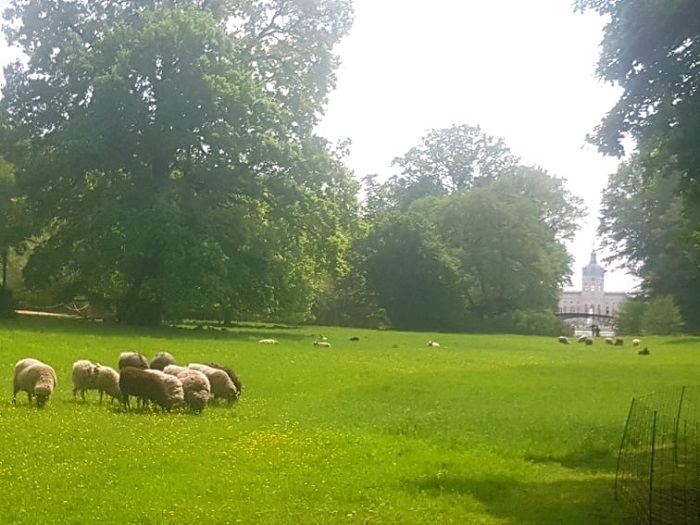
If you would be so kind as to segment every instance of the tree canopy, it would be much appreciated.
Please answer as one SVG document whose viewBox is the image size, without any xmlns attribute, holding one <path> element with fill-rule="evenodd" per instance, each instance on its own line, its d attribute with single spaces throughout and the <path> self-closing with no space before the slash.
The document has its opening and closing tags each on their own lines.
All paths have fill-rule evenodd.
<svg viewBox="0 0 700 525">
<path fill-rule="evenodd" d="M 5 14 L 5 34 L 28 58 L 7 68 L 0 113 L 11 134 L 3 151 L 17 167 L 17 180 L 42 228 L 26 271 L 28 281 L 36 284 L 61 278 L 69 289 L 115 299 L 122 321 L 157 323 L 164 314 L 174 317 L 195 306 L 271 311 L 285 306 L 301 315 L 309 309 L 312 271 L 341 264 L 347 242 L 343 236 L 356 205 L 353 179 L 326 142 L 313 134 L 313 127 L 335 82 L 333 46 L 349 30 L 352 11 L 345 0 L 291 1 L 195 1 L 189 0 L 104 2 L 88 0 L 67 1 L 15 0 Z"/>
</svg>

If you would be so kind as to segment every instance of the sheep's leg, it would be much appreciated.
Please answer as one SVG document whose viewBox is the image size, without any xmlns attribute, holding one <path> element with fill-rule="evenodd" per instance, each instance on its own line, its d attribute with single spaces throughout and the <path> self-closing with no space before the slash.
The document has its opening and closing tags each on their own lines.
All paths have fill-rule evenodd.
<svg viewBox="0 0 700 525">
<path fill-rule="evenodd" d="M 86 401 L 85 394 L 86 390 L 84 389 L 82 389 L 81 392 L 81 397 L 84 402 Z"/>
<path fill-rule="evenodd" d="M 100 404 L 102 404 L 103 398 L 103 390 L 99 390 L 99 400 Z"/>
</svg>

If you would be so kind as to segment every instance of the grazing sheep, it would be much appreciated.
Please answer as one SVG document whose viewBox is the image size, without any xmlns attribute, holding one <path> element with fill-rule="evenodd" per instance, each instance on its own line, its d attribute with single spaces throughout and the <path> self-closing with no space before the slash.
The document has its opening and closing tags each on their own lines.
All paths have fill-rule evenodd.
<svg viewBox="0 0 700 525">
<path fill-rule="evenodd" d="M 639 351 L 638 350 L 638 355 L 650 355 L 648 348 L 647 349 L 646 347 Z"/>
<path fill-rule="evenodd" d="M 314 342 L 314 346 L 320 347 L 331 348 L 331 344 L 329 341 L 325 340 L 318 340 Z"/>
<path fill-rule="evenodd" d="M 559 336 L 558 338 L 558 342 L 562 344 L 570 344 L 570 340 L 565 336 Z"/>
<path fill-rule="evenodd" d="M 351 336 L 349 340 L 353 342 L 356 342 L 360 340 L 360 338 L 356 336 L 353 336 L 352 338 Z"/>
<path fill-rule="evenodd" d="M 636 338 L 632 340 L 632 343 L 634 347 L 638 347 L 639 346 L 641 342 L 640 339 Z"/>
<path fill-rule="evenodd" d="M 74 363 L 72 369 L 73 393 L 74 399 L 79 391 L 80 392 L 82 400 L 85 401 L 85 391 L 97 389 L 98 366 L 87 360 L 79 360 Z"/>
<path fill-rule="evenodd" d="M 585 345 L 589 346 L 592 345 L 593 345 L 593 339 L 589 337 L 588 336 L 585 340 Z"/>
<path fill-rule="evenodd" d="M 184 393 L 185 404 L 195 411 L 201 413 L 210 397 L 211 393 L 211 388 L 210 383 L 206 375 L 202 372 L 198 370 L 182 367 L 175 365 L 169 365 L 164 370 L 165 374 L 170 374 L 176 376 L 181 381 Z"/>
<path fill-rule="evenodd" d="M 605 343 L 609 345 L 613 345 L 614 343 L 613 339 L 610 337 L 606 337 L 605 339 Z"/>
<path fill-rule="evenodd" d="M 578 343 L 585 343 L 585 342 L 588 337 L 589 336 L 583 335 L 582 335 L 578 337 Z"/>
<path fill-rule="evenodd" d="M 105 393 L 111 397 L 111 403 L 116 399 L 121 399 L 121 394 L 119 386 L 120 376 L 118 372 L 111 367 L 104 365 L 97 364 L 97 369 L 96 388 L 99 392 L 101 404 L 103 400 L 103 394 Z"/>
<path fill-rule="evenodd" d="M 233 383 L 236 388 L 237 392 L 237 398 L 239 398 L 242 393 L 242 383 L 237 375 L 230 367 L 211 362 L 205 364 L 211 367 L 217 369 L 223 370 L 229 377 Z"/>
<path fill-rule="evenodd" d="M 157 403 L 164 411 L 169 404 L 168 397 L 165 384 L 155 374 L 147 372 L 145 369 L 127 366 L 120 370 L 119 386 L 121 393 L 121 400 L 125 410 L 130 408 L 130 396 L 134 396 L 138 398 L 144 406 L 150 401 Z"/>
<path fill-rule="evenodd" d="M 624 339 L 620 338 L 616 338 L 614 342 L 614 346 L 623 346 L 624 344 Z"/>
<path fill-rule="evenodd" d="M 120 370 L 126 367 L 132 367 L 141 369 L 145 369 L 149 367 L 149 363 L 146 357 L 140 353 L 134 352 L 124 352 L 120 354 L 118 365 L 118 367 Z"/>
<path fill-rule="evenodd" d="M 175 364 L 175 359 L 170 353 L 166 352 L 160 352 L 152 359 L 149 365 L 149 368 L 159 370 L 163 370 L 166 366 Z"/>
<path fill-rule="evenodd" d="M 29 358 L 25 358 L 16 363 L 13 384 L 13 403 L 16 403 L 16 395 L 21 390 L 27 392 L 29 404 L 32 400 L 32 396 L 36 396 L 36 405 L 41 408 L 45 405 L 53 391 L 57 385 L 57 378 L 54 369 L 49 365 L 35 359 Z"/>
<path fill-rule="evenodd" d="M 278 344 L 278 341 L 275 339 L 269 338 L 265 338 L 267 339 L 262 339 L 257 342 L 260 344 Z"/>
<path fill-rule="evenodd" d="M 211 393 L 214 398 L 221 398 L 226 399 L 230 404 L 238 398 L 239 394 L 235 385 L 225 371 L 202 364 L 196 363 L 189 363 L 188 368 L 200 371 L 205 374 L 210 383 Z"/>
<path fill-rule="evenodd" d="M 436 341 L 429 341 L 427 345 L 429 347 L 440 347 L 440 343 Z"/>
<path fill-rule="evenodd" d="M 160 370 L 151 369 L 147 369 L 144 371 L 155 376 L 156 376 L 163 385 L 165 394 L 165 404 L 161 405 L 165 410 L 169 411 L 173 408 L 177 408 L 185 405 L 184 389 L 181 381 L 176 375 L 168 374 Z"/>
</svg>

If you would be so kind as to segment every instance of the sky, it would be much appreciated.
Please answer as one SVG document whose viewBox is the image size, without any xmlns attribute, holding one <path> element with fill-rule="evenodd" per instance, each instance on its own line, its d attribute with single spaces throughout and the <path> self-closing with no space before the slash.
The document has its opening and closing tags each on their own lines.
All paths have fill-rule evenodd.
<svg viewBox="0 0 700 525">
<path fill-rule="evenodd" d="M 621 90 L 595 78 L 595 70 L 604 21 L 594 13 L 574 13 L 568 0 L 433 0 L 426 2 L 403 0 L 354 0 L 355 22 L 349 35 L 335 49 L 341 60 L 336 90 L 332 94 L 318 132 L 332 141 L 352 139 L 351 154 L 344 160 L 359 180 L 367 174 L 392 175 L 391 161 L 419 144 L 428 131 L 458 125 L 480 126 L 484 132 L 503 138 L 514 153 L 526 164 L 542 166 L 552 175 L 566 179 L 568 191 L 584 199 L 590 216 L 573 243 L 567 247 L 574 259 L 571 289 L 581 289 L 581 268 L 589 262 L 591 251 L 599 247 L 595 233 L 601 198 L 609 174 L 616 170 L 618 159 L 605 158 L 584 140 L 617 99 Z M 607 291 L 630 291 L 637 283 L 631 276 L 608 267 L 605 286 Z M 17 57 L 0 38 L 0 67 Z M 0 0 L 0 10 L 8 6 L 9 0 Z M 599 252 L 598 261 L 606 254 Z"/>
<path fill-rule="evenodd" d="M 458 125 L 480 126 L 484 132 L 502 138 L 523 163 L 544 167 L 550 174 L 566 179 L 568 191 L 584 199 L 590 216 L 568 249 L 574 259 L 571 289 L 581 288 L 581 268 L 589 262 L 592 250 L 600 246 L 595 234 L 601 198 L 608 176 L 616 170 L 619 160 L 600 155 L 585 139 L 620 96 L 621 90 L 596 78 L 595 71 L 605 20 L 593 13 L 574 13 L 568 0 L 433 0 L 424 3 L 401 0 L 355 0 L 355 23 L 350 33 L 336 49 L 342 61 L 336 90 L 331 94 L 325 116 L 317 132 L 333 141 L 349 138 L 352 142 L 351 153 L 345 160 L 358 179 L 368 174 L 392 175 L 391 161 L 419 144 L 428 131 Z M 637 282 L 630 276 L 609 266 L 605 282 L 606 291 L 631 291 Z"/>
</svg>

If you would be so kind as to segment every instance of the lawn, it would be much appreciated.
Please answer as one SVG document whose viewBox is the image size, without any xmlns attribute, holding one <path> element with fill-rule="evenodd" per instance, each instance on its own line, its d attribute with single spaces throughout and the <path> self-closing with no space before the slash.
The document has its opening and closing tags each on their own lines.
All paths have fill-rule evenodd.
<svg viewBox="0 0 700 525">
<path fill-rule="evenodd" d="M 328 328 L 238 327 L 229 330 L 135 329 L 82 321 L 21 318 L 0 324 L 0 400 L 0 523 L 5 524 L 133 524 L 337 524 L 624 524 L 627 512 L 613 497 L 617 454 L 631 398 L 672 387 L 697 384 L 700 342 L 699 338 L 645 338 L 651 356 L 641 356 L 629 345 L 614 348 L 597 339 L 593 346 L 558 344 L 556 338 L 415 333 Z M 233 367 L 243 381 L 243 396 L 234 406 L 208 406 L 201 415 L 136 411 L 124 413 L 116 402 L 100 404 L 94 391 L 85 403 L 72 397 L 71 366 L 79 358 L 116 366 L 120 351 L 138 350 L 150 358 L 160 351 L 172 352 L 179 364 L 214 360 Z M 29 406 L 23 392 L 12 405 L 13 365 L 23 357 L 35 357 L 55 366 L 59 386 L 44 410 Z M 332 349 L 312 346 L 321 332 L 331 340 Z M 275 337 L 279 345 L 258 345 L 262 337 Z M 439 340 L 441 348 L 427 348 L 430 339 Z"/>
</svg>

